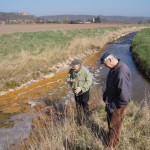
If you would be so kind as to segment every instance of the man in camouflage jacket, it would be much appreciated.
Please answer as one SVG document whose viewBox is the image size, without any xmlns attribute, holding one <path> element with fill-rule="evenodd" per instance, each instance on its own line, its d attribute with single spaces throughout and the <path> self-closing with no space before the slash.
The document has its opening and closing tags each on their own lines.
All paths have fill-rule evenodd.
<svg viewBox="0 0 150 150">
<path fill-rule="evenodd" d="M 74 59 L 71 63 L 70 65 L 70 69 L 67 76 L 67 82 L 70 86 L 72 89 L 74 93 L 76 105 L 78 115 L 81 111 L 82 108 L 84 113 L 85 116 L 89 116 L 91 113 L 89 109 L 89 103 L 88 105 L 89 99 L 89 91 L 92 85 L 92 75 L 86 68 L 82 66 L 80 61 L 78 59 Z"/>
</svg>

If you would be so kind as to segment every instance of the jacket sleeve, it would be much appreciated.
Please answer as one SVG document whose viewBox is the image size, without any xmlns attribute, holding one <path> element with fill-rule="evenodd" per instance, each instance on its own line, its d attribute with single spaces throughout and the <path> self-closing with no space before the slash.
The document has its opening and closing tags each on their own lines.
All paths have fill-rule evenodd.
<svg viewBox="0 0 150 150">
<path fill-rule="evenodd" d="M 83 93 L 89 90 L 93 83 L 93 79 L 92 74 L 88 71 L 86 71 L 85 76 L 85 80 L 82 86 L 81 87 Z"/>
</svg>

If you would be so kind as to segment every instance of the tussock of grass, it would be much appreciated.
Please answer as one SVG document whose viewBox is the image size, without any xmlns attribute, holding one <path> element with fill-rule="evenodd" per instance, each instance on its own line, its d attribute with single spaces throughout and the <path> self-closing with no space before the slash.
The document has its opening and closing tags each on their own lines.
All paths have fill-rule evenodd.
<svg viewBox="0 0 150 150">
<path fill-rule="evenodd" d="M 149 117 L 150 111 L 150 107 L 148 103 L 146 103 L 150 100 L 150 96 L 148 99 L 148 101 L 144 100 L 142 106 L 135 106 L 132 102 L 129 109 L 129 112 L 126 118 L 125 127 L 123 128 L 122 141 L 120 147 L 122 149 L 126 149 L 130 150 L 134 149 L 141 150 L 141 149 L 148 150 L 150 149 L 150 127 L 149 129 L 150 123 L 150 115 Z"/>
<path fill-rule="evenodd" d="M 86 150 L 103 150 L 106 144 L 107 137 L 106 134 L 107 128 L 106 119 L 106 115 L 104 111 L 104 104 L 102 104 L 93 114 L 91 121 L 87 121 L 87 122 L 80 126 L 77 122 L 74 113 L 68 117 L 66 117 L 67 115 L 59 121 L 49 123 L 47 119 L 43 118 L 39 123 L 36 123 L 36 128 L 35 126 L 34 131 L 31 136 L 27 141 L 23 141 L 21 146 L 17 150 L 24 150 L 28 149 L 33 150 L 37 149 L 40 150 L 45 150 L 49 149 L 56 150 L 60 149 L 61 150 L 73 150 L 77 149 Z M 126 118 L 123 127 L 121 136 L 121 140 L 120 144 L 118 148 L 120 150 L 149 150 L 150 148 L 150 127 L 149 129 L 150 123 L 150 106 L 147 104 L 150 99 L 150 95 L 148 95 L 146 99 L 141 102 L 141 104 L 136 104 L 132 101 L 129 105 Z M 46 124 L 43 127 L 42 123 Z"/>
</svg>

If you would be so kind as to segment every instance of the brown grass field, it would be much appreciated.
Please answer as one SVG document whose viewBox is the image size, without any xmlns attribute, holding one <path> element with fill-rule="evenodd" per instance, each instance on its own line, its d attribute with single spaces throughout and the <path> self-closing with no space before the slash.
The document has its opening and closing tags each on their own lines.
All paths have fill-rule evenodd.
<svg viewBox="0 0 150 150">
<path fill-rule="evenodd" d="M 129 24 L 106 24 L 100 23 L 102 24 L 26 24 L 10 25 L 0 25 L 0 34 L 6 34 L 18 32 L 35 32 L 39 31 L 54 30 L 61 30 L 76 29 L 89 28 L 106 27 L 114 27 L 125 26 L 129 26 Z"/>
</svg>

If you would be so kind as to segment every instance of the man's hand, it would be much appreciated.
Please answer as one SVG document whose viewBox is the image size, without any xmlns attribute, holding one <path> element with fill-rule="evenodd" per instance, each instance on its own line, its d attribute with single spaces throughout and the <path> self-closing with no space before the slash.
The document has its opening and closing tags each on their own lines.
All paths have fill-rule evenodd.
<svg viewBox="0 0 150 150">
<path fill-rule="evenodd" d="M 79 88 L 78 86 L 75 90 L 75 93 L 78 94 L 81 90 L 80 86 Z"/>
<path fill-rule="evenodd" d="M 72 79 L 71 77 L 70 81 L 71 83 L 75 83 L 75 79 Z"/>
</svg>

